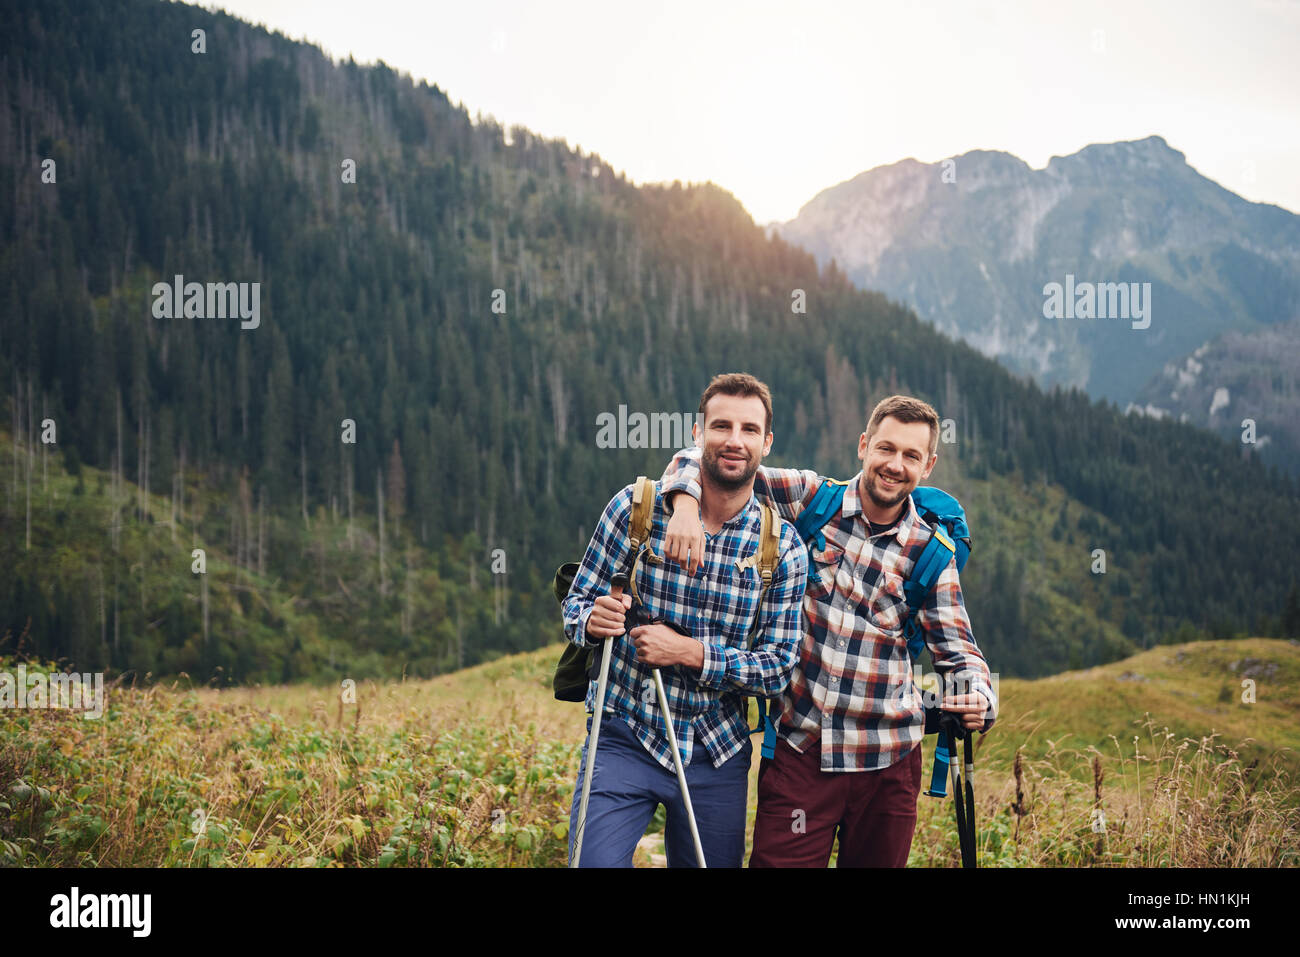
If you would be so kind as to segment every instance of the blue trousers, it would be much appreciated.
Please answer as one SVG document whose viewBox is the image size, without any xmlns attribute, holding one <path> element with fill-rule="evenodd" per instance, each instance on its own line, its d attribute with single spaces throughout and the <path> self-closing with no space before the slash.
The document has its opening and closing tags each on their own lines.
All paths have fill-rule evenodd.
<svg viewBox="0 0 1300 957">
<path fill-rule="evenodd" d="M 698 865 L 685 808 L 675 772 L 664 769 L 642 745 L 623 717 L 607 713 L 601 723 L 580 863 L 581 867 L 631 867 L 634 851 L 660 803 L 666 808 L 665 846 L 668 867 L 694 867 Z M 745 839 L 745 821 L 752 747 L 748 739 L 740 752 L 715 769 L 705 747 L 698 740 L 685 773 L 707 867 L 742 867 Z M 569 855 L 572 860 L 588 747 L 584 744 L 578 779 L 571 806 Z"/>
</svg>

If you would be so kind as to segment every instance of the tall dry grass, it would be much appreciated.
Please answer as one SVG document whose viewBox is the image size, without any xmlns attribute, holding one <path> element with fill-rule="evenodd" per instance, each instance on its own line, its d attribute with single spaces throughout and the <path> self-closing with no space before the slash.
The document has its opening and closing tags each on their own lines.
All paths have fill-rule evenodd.
<svg viewBox="0 0 1300 957">
<path fill-rule="evenodd" d="M 980 769 L 977 746 L 975 784 L 980 865 L 993 866 L 1273 867 L 1300 865 L 1300 793 L 1280 752 L 1265 760 L 1243 761 L 1237 748 L 1218 741 L 1219 735 L 1180 739 L 1146 715 L 1137 725 L 1138 733 L 1124 740 L 1112 735 L 1113 750 L 1065 747 L 1065 738 L 1052 742 L 1047 755 L 1033 760 L 1018 748 L 1010 769 Z M 923 796 L 910 865 L 957 866 L 960 862 L 952 801 L 931 801 Z"/>
<path fill-rule="evenodd" d="M 568 814 L 580 748 L 580 708 L 551 702 L 544 675 L 532 661 L 506 661 L 429 682 L 360 684 L 353 703 L 316 688 L 222 690 L 111 686 L 104 718 L 90 721 L 70 711 L 0 709 L 0 866 L 561 866 L 566 862 Z M 1070 747 L 1064 733 L 1043 752 L 1024 747 L 1010 761 L 982 763 L 977 739 L 975 788 L 980 866 L 1294 866 L 1300 863 L 1300 794 L 1280 752 L 1246 761 L 1218 735 L 1181 739 L 1147 716 L 1134 724 L 1135 736 L 1111 736 L 1111 748 Z M 921 797 L 910 865 L 958 866 L 960 862 L 952 802 Z M 1035 728 L 1029 715 L 1005 715 L 992 732 L 1026 742 Z M 928 774 L 932 739 L 924 743 Z"/>
<path fill-rule="evenodd" d="M 85 720 L 75 712 L 55 710 L 0 710 L 0 864 L 79 866 L 555 866 L 565 863 L 574 745 L 552 741 L 532 723 L 520 726 L 507 714 L 498 721 L 440 721 L 429 708 L 388 709 L 381 723 L 365 718 L 368 686 L 362 685 L 356 702 L 331 715 L 323 706 L 290 722 L 272 710 L 237 701 L 212 705 L 198 693 L 174 688 L 110 688 L 110 706 L 101 720 Z"/>
</svg>

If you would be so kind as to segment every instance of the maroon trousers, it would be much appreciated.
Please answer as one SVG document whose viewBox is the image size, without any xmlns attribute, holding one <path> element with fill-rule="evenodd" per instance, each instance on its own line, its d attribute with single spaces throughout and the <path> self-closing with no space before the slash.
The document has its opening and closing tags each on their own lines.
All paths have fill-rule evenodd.
<svg viewBox="0 0 1300 957">
<path fill-rule="evenodd" d="M 919 745 L 892 766 L 875 771 L 823 772 L 820 768 L 820 745 L 811 741 L 802 754 L 778 739 L 774 759 L 762 758 L 759 773 L 756 819 L 750 867 L 827 867 L 836 834 L 839 838 L 838 867 L 905 867 L 914 831 L 921 776 L 921 749 Z"/>
</svg>

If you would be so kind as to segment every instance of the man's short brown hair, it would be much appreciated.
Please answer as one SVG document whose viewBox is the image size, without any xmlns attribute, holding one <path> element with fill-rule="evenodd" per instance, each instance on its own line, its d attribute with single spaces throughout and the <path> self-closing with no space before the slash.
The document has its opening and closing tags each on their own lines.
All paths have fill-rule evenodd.
<svg viewBox="0 0 1300 957">
<path fill-rule="evenodd" d="M 870 417 L 866 431 L 868 443 L 885 417 L 892 417 L 905 424 L 924 422 L 930 426 L 931 440 L 930 454 L 934 455 L 937 449 L 939 418 L 935 409 L 927 403 L 912 397 L 901 395 L 894 395 L 881 400 L 875 407 Z"/>
<path fill-rule="evenodd" d="M 702 428 L 707 403 L 716 394 L 745 398 L 757 396 L 762 402 L 766 413 L 765 434 L 771 432 L 772 416 L 772 406 L 770 390 L 765 384 L 751 375 L 742 373 L 718 374 L 711 381 L 702 396 L 699 407 Z"/>
</svg>

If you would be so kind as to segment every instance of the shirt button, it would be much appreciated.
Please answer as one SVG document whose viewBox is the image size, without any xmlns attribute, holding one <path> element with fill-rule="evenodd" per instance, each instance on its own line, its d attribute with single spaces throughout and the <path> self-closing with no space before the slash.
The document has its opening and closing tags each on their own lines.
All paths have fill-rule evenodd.
<svg viewBox="0 0 1300 957">
<path fill-rule="evenodd" d="M 840 638 L 842 639 L 839 640 L 839 645 L 841 648 L 845 647 L 846 643 L 845 639 Z"/>
</svg>

